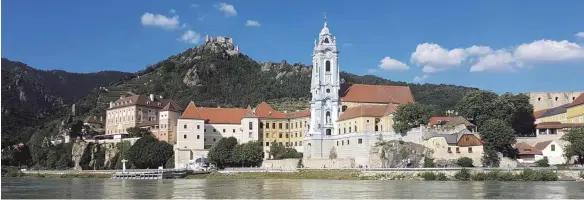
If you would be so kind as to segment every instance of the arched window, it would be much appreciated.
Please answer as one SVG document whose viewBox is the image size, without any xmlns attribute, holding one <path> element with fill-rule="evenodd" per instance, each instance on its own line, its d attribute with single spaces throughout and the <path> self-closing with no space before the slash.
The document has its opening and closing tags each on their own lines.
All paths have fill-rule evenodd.
<svg viewBox="0 0 584 200">
<path fill-rule="evenodd" d="M 331 68 L 330 63 L 330 61 L 326 61 L 325 66 L 325 68 L 326 72 L 330 72 L 330 66 Z"/>
<path fill-rule="evenodd" d="M 329 43 L 329 42 L 328 38 L 325 38 L 324 43 Z"/>
<path fill-rule="evenodd" d="M 375 125 L 375 131 L 379 131 L 379 126 L 377 125 Z"/>
</svg>

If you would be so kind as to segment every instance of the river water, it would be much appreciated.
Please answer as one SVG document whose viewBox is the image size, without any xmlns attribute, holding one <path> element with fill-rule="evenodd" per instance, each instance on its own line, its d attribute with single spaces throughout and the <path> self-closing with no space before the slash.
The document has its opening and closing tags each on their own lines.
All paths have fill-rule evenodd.
<svg viewBox="0 0 584 200">
<path fill-rule="evenodd" d="M 358 180 L 186 180 L 182 179 L 174 180 L 123 180 L 101 179 L 66 179 L 32 178 L 1 178 L 1 198 L 20 199 L 24 198 L 63 199 L 121 199 L 148 199 L 152 198 L 161 199 L 181 198 L 192 199 L 216 199 L 233 198 L 256 199 L 272 198 L 281 199 L 300 199 L 305 198 L 328 199 L 343 199 L 348 198 L 365 199 L 410 198 L 420 199 L 431 198 L 449 199 L 454 198 L 472 199 L 495 198 L 518 199 L 562 199 L 575 198 L 584 199 L 584 182 L 495 182 L 433 181 L 380 181 Z"/>
</svg>

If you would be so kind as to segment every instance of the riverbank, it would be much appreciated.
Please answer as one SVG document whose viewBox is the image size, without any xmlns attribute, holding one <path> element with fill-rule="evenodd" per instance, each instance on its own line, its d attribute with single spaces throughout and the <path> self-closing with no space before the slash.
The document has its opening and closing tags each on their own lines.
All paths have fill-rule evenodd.
<svg viewBox="0 0 584 200">
<path fill-rule="evenodd" d="M 483 171 L 468 169 L 462 169 L 455 171 L 416 171 L 398 172 L 376 171 L 340 170 L 302 170 L 294 172 L 229 172 L 231 173 L 220 172 L 196 175 L 190 175 L 185 178 L 190 179 L 312 179 L 335 180 L 415 180 L 438 181 L 582 181 L 584 178 L 584 173 L 580 171 L 558 170 L 560 171 L 526 169 L 518 171 L 491 170 L 487 171 Z"/>
</svg>

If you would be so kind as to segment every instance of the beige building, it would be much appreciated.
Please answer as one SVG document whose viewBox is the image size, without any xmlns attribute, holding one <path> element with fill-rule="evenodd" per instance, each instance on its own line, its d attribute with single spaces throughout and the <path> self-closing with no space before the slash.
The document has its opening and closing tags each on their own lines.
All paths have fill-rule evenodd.
<svg viewBox="0 0 584 200">
<path fill-rule="evenodd" d="M 534 106 L 534 111 L 536 111 L 553 108 L 572 103 L 578 96 L 584 92 L 531 92 L 527 94 L 530 99 L 530 104 Z"/>
<path fill-rule="evenodd" d="M 293 112 L 280 112 L 275 110 L 267 103 L 263 102 L 256 107 L 254 111 L 255 115 L 260 121 L 260 138 L 263 138 L 264 154 L 265 159 L 269 159 L 269 150 L 271 145 L 278 143 L 286 147 L 293 148 L 299 152 L 303 152 L 303 141 L 306 131 L 308 130 L 309 124 L 310 111 L 306 110 Z"/>
<path fill-rule="evenodd" d="M 166 99 L 162 99 L 162 97 L 156 97 L 152 94 L 148 95 L 137 95 L 126 97 L 122 97 L 114 102 L 110 102 L 110 105 L 106 112 L 105 131 L 106 136 L 110 135 L 116 138 L 128 137 L 127 136 L 126 128 L 137 127 L 148 129 L 159 139 L 174 144 L 176 141 L 176 122 L 181 108 L 172 100 Z"/>
</svg>

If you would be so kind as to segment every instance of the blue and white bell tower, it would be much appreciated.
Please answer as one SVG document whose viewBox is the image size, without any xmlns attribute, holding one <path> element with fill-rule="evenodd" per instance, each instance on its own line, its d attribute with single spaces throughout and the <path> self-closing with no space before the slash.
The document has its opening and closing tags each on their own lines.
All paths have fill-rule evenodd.
<svg viewBox="0 0 584 200">
<path fill-rule="evenodd" d="M 336 37 L 332 35 L 327 25 L 325 12 L 325 19 L 324 26 L 320 32 L 318 42 L 315 40 L 314 45 L 312 74 L 311 85 L 311 91 L 312 97 L 310 102 L 311 106 L 311 125 L 308 133 L 315 138 L 322 136 L 337 134 L 336 121 L 340 112 L 340 100 L 339 93 L 340 87 L 338 57 L 339 52 L 337 49 Z"/>
</svg>

